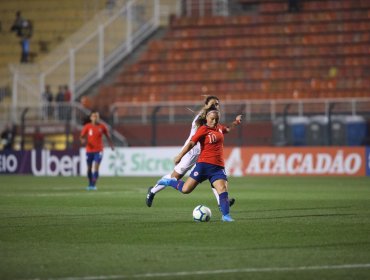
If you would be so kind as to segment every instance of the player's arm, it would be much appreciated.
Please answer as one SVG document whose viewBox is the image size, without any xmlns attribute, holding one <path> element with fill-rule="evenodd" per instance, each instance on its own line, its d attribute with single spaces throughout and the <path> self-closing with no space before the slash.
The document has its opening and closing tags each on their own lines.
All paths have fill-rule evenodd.
<svg viewBox="0 0 370 280">
<path fill-rule="evenodd" d="M 188 152 L 195 146 L 195 142 L 191 141 L 189 141 L 184 147 L 180 153 L 175 157 L 174 162 L 176 164 L 178 164 L 181 160 L 184 155 Z"/>
<path fill-rule="evenodd" d="M 242 117 L 242 115 L 238 115 L 233 122 L 226 127 L 226 131 L 229 132 L 241 123 Z"/>
<path fill-rule="evenodd" d="M 80 137 L 80 141 L 81 145 L 85 145 L 86 143 L 86 131 L 85 127 L 84 127 L 81 132 Z"/>
<path fill-rule="evenodd" d="M 114 148 L 115 148 L 111 137 L 107 129 L 104 134 L 105 134 L 105 136 L 107 139 L 109 145 L 112 150 L 114 150 Z"/>
<path fill-rule="evenodd" d="M 203 125 L 202 127 L 199 127 L 188 143 L 187 143 L 179 154 L 180 155 L 176 156 L 174 160 L 175 164 L 178 164 L 181 160 L 184 155 L 191 150 L 200 139 L 202 137 L 206 134 L 206 129 Z"/>
</svg>

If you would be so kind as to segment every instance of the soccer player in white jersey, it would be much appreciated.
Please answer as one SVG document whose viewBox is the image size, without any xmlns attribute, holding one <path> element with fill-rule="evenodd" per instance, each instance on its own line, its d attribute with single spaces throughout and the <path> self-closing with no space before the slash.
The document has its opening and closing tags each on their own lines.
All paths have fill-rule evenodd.
<svg viewBox="0 0 370 280">
<path fill-rule="evenodd" d="M 158 183 L 163 179 L 168 178 L 176 178 L 176 180 L 180 180 L 195 164 L 199 156 L 201 149 L 198 142 L 190 151 L 183 156 L 181 160 L 174 168 L 171 174 L 167 174 L 163 176 L 160 180 L 158 180 L 155 186 L 149 188 L 147 193 L 146 202 L 147 206 L 150 207 L 152 206 L 153 200 L 156 193 L 164 189 L 166 186 Z M 209 96 L 205 99 L 205 103 L 202 109 L 195 117 L 192 123 L 190 134 L 183 147 L 185 147 L 195 133 L 202 122 L 206 117 L 206 112 L 213 104 L 218 110 L 220 105 L 218 97 L 214 96 Z M 219 195 L 214 187 L 212 186 L 212 190 L 217 200 L 218 205 L 220 205 Z M 231 198 L 229 201 L 229 205 L 231 206 L 235 203 L 235 199 Z"/>
</svg>

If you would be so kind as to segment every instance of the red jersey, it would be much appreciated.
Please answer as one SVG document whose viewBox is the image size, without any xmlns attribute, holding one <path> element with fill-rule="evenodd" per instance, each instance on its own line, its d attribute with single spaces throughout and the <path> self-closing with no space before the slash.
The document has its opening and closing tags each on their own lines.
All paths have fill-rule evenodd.
<svg viewBox="0 0 370 280">
<path fill-rule="evenodd" d="M 108 131 L 105 125 L 101 124 L 100 123 L 95 125 L 91 123 L 87 123 L 83 128 L 81 132 L 81 137 L 87 136 L 86 151 L 87 152 L 99 152 L 103 150 L 103 141 L 102 137 L 104 133 L 104 135 L 108 135 Z"/>
<path fill-rule="evenodd" d="M 216 165 L 224 167 L 223 145 L 224 141 L 224 135 L 227 131 L 225 126 L 218 124 L 215 128 L 211 128 L 205 125 L 199 127 L 195 134 L 190 140 L 195 143 L 199 142 L 201 145 L 201 151 L 197 162 L 202 162 Z"/>
</svg>

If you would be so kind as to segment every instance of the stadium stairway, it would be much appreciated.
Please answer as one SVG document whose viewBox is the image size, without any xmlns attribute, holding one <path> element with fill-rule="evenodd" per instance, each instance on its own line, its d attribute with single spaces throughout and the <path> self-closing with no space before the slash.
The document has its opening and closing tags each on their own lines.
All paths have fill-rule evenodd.
<svg viewBox="0 0 370 280">
<path fill-rule="evenodd" d="M 5 32 L 1 35 L 7 36 L 16 43 L 18 44 L 15 34 L 11 34 L 7 31 L 14 20 L 15 14 L 17 10 L 21 10 L 24 17 L 32 19 L 35 27 L 34 33 L 40 35 L 44 33 L 46 40 L 50 34 L 58 39 L 55 48 L 51 43 L 47 53 L 35 56 L 34 63 L 29 63 L 26 65 L 16 65 L 17 69 L 21 70 L 21 74 L 27 77 L 27 81 L 38 83 L 40 75 L 40 70 L 46 69 L 57 62 L 60 57 L 64 57 L 71 47 L 81 42 L 81 34 L 89 34 L 91 29 L 95 31 L 98 25 L 111 17 L 111 11 L 108 9 L 100 9 L 105 8 L 106 0 L 87 0 L 65 1 L 61 4 L 60 1 L 47 1 L 41 0 L 33 1 L 32 5 L 25 0 L 12 1 L 12 5 L 0 8 L 1 12 L 8 15 L 8 20 L 1 19 Z M 100 11 L 86 25 L 86 15 L 84 15 L 83 28 L 81 24 L 75 29 L 67 34 L 56 37 L 58 32 L 53 29 L 59 29 L 66 32 L 68 21 L 67 17 L 62 19 L 55 14 L 59 12 L 65 15 L 81 18 L 82 14 L 77 14 L 76 10 L 83 9 L 75 2 L 86 3 L 90 4 L 95 3 Z M 61 78 L 45 80 L 45 83 L 51 85 L 54 94 L 58 85 L 66 84 L 66 77 L 69 78 L 69 67 L 67 66 L 59 72 Z M 54 147 L 58 146 L 57 149 L 63 149 L 66 145 L 62 144 L 68 142 L 63 135 L 56 135 L 52 134 L 50 141 L 47 138 L 48 147 Z M 96 51 L 92 50 L 91 52 L 84 52 L 83 61 L 79 61 L 79 68 L 84 72 L 83 66 L 96 59 Z M 161 14 L 164 15 L 173 10 L 176 2 L 169 0 L 161 0 Z M 19 61 L 19 51 L 15 51 L 13 55 L 8 54 L 3 56 L 9 59 L 3 64 L 16 63 Z M 161 19 L 161 25 L 168 25 L 167 19 L 163 16 Z M 125 4 L 127 0 L 117 0 L 116 4 L 121 6 Z M 31 147 L 29 135 L 26 138 L 27 149 Z M 45 24 L 32 18 L 40 18 L 44 19 Z M 6 94 L 1 92 L 1 98 L 8 97 L 8 91 Z M 39 99 L 34 97 L 35 104 L 39 104 Z M 32 40 L 33 44 L 37 41 L 34 34 Z M 41 32 L 43 26 L 48 32 Z M 31 45 L 31 49 L 37 48 L 36 45 Z M 106 44 L 106 49 L 110 48 L 110 44 Z M 67 9 L 68 3 L 71 3 L 71 7 Z M 123 30 L 121 25 L 118 30 Z M 48 12 L 48 6 L 52 11 Z M 4 99 L 1 105 L 4 105 L 5 101 Z M 113 39 L 108 38 L 110 34 L 107 34 L 107 39 Z M 27 2 L 23 7 L 23 2 Z M 40 9 L 40 14 L 36 13 Z M 75 75 L 80 75 L 77 71 Z M 8 84 L 11 79 L 7 79 Z M 94 55 L 94 59 L 90 58 Z M 49 15 L 46 17 L 42 15 Z"/>
<path fill-rule="evenodd" d="M 106 0 L 67 0 L 63 1 L 55 0 L 14 0 L 10 1 L 0 1 L 0 23 L 1 27 L 0 34 L 0 104 L 4 109 L 11 105 L 11 94 L 12 78 L 9 69 L 9 64 L 20 69 L 30 77 L 39 77 L 39 69 L 54 63 L 57 58 L 60 57 L 60 51 L 54 52 L 58 49 L 71 43 L 76 38 L 72 36 L 75 32 L 88 22 L 100 11 L 106 7 Z M 17 11 L 21 12 L 22 18 L 32 22 L 33 29 L 32 36 L 30 40 L 30 50 L 29 63 L 24 64 L 20 64 L 20 38 L 14 33 L 10 31 L 12 25 Z M 52 149 L 64 149 L 71 140 L 66 140 L 66 136 L 64 132 L 50 133 L 46 130 L 45 135 L 45 147 Z M 15 142 L 15 148 L 19 150 L 22 140 L 24 143 L 24 147 L 28 149 L 33 148 L 32 131 L 21 140 L 18 132 Z M 56 95 L 58 86 L 66 84 L 65 76 L 51 82 L 53 94 Z M 38 125 L 37 121 L 34 126 L 30 124 L 30 129 L 34 129 Z M 6 123 L 0 123 L 2 127 Z M 52 126 L 60 123 L 50 124 Z"/>
</svg>

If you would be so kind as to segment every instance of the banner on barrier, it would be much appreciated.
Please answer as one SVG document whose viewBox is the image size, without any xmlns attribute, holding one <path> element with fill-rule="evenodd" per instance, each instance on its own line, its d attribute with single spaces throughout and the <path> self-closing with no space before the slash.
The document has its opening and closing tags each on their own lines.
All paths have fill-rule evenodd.
<svg viewBox="0 0 370 280">
<path fill-rule="evenodd" d="M 367 163 L 365 159 L 365 149 L 362 147 L 308 147 L 295 148 L 297 147 L 287 148 L 268 147 L 262 148 L 234 148 L 225 150 L 226 165 L 226 169 L 229 175 L 235 176 L 256 175 L 301 175 L 306 176 L 310 175 L 317 176 L 364 176 Z"/>
<path fill-rule="evenodd" d="M 32 174 L 36 176 L 73 176 L 80 175 L 80 156 L 78 151 L 65 151 L 33 150 L 31 151 L 22 151 L 0 152 L 0 174 Z"/>
<path fill-rule="evenodd" d="M 362 147 L 258 147 L 254 148 L 225 148 L 225 169 L 229 176 L 309 176 L 370 176 L 370 148 Z M 0 152 L 0 174 L 32 174 L 36 176 L 86 176 L 85 148 L 78 151 L 51 151 L 45 150 L 41 151 L 7 152 Z M 117 148 L 113 151 L 108 148 L 104 149 L 103 161 L 100 166 L 100 175 L 105 176 L 162 176 L 172 172 L 174 166 L 173 159 L 182 147 L 148 147 L 146 148 Z"/>
<path fill-rule="evenodd" d="M 103 176 L 162 176 L 171 172 L 174 168 L 173 159 L 181 148 L 177 147 L 156 148 L 148 147 L 146 148 L 117 148 L 113 151 L 109 148 L 105 148 L 104 151 L 99 173 Z M 81 170 L 82 174 L 86 174 L 86 164 L 85 157 L 86 159 L 85 149 L 81 149 L 80 152 L 81 160 Z"/>
</svg>

